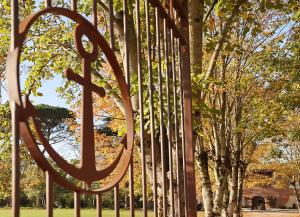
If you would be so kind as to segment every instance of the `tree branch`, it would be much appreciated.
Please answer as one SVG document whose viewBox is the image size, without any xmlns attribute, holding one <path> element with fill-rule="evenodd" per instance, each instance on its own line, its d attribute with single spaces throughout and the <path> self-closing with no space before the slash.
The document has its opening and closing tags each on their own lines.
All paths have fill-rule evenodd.
<svg viewBox="0 0 300 217">
<path fill-rule="evenodd" d="M 238 14 L 240 6 L 247 0 L 238 0 L 238 1 L 234 7 L 232 13 L 228 19 L 227 20 L 221 33 L 221 37 L 218 42 L 217 44 L 210 60 L 208 68 L 204 78 L 204 80 L 207 80 L 210 76 L 212 73 L 214 69 L 221 50 L 223 46 L 225 39 L 235 16 Z"/>
<path fill-rule="evenodd" d="M 109 14 L 110 12 L 108 7 L 105 3 L 100 0 L 97 0 L 97 2 L 103 10 Z M 112 17 L 114 22 L 116 23 L 118 28 L 123 28 L 123 26 L 120 20 L 118 19 L 113 15 Z"/>
<path fill-rule="evenodd" d="M 214 0 L 208 12 L 206 13 L 203 23 L 205 23 L 213 10 L 215 6 L 218 2 L 220 0 Z"/>
<path fill-rule="evenodd" d="M 104 88 L 106 92 L 108 92 L 110 97 L 111 97 L 122 112 L 124 114 L 125 114 L 125 110 L 123 105 L 121 97 L 114 91 L 113 90 L 113 89 L 109 83 L 105 81 L 102 75 L 94 71 L 93 70 L 93 75 L 94 75 L 98 78 L 105 82 L 103 89 Z"/>
</svg>

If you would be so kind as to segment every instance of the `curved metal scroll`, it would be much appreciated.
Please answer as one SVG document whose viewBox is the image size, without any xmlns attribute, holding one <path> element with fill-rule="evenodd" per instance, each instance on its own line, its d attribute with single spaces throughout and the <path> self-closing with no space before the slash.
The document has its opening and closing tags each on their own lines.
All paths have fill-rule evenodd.
<svg viewBox="0 0 300 217">
<path fill-rule="evenodd" d="M 8 54 L 8 60 L 7 64 L 9 85 L 9 93 L 11 100 L 15 102 L 20 108 L 22 115 L 20 123 L 20 134 L 33 158 L 42 169 L 51 173 L 55 181 L 62 186 L 74 191 L 88 193 L 98 193 L 109 190 L 115 186 L 124 176 L 128 168 L 132 155 L 134 139 L 134 125 L 133 112 L 129 92 L 122 71 L 114 53 L 104 38 L 90 22 L 76 12 L 64 8 L 52 7 L 40 11 L 29 16 L 19 24 L 19 36 L 16 42 L 16 48 Z M 78 23 L 74 32 L 75 44 L 77 51 L 82 58 L 83 72 L 83 77 L 75 73 L 70 69 L 66 69 L 66 75 L 67 79 L 77 82 L 83 86 L 82 102 L 83 104 L 81 138 L 81 164 L 80 168 L 73 166 L 63 159 L 50 145 L 41 132 L 36 116 L 36 112 L 34 107 L 30 102 L 28 98 L 21 99 L 19 67 L 22 47 L 29 29 L 38 18 L 47 13 L 64 16 Z M 106 56 L 112 68 L 118 83 L 125 111 L 127 135 L 122 140 L 123 146 L 114 160 L 109 166 L 100 170 L 96 169 L 95 157 L 93 123 L 92 98 L 92 92 L 96 93 L 101 97 L 105 97 L 105 92 L 103 88 L 96 85 L 91 82 L 91 63 L 97 59 L 98 55 L 98 47 L 102 50 Z M 90 185 L 92 182 L 104 179 L 116 171 L 112 177 L 110 182 L 99 189 L 93 190 L 82 189 L 69 182 L 54 169 L 41 152 L 38 146 L 38 142 L 44 146 L 50 156 L 58 166 L 61 169 L 76 179 L 81 180 Z M 86 51 L 82 44 L 81 39 L 83 35 L 87 36 L 93 46 L 92 52 Z M 32 130 L 28 123 L 32 123 Z"/>
</svg>

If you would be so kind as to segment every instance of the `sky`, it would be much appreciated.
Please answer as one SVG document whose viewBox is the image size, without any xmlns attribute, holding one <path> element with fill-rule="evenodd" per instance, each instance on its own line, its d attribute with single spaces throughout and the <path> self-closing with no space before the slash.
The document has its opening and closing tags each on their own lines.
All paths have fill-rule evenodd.
<svg viewBox="0 0 300 217">
<path fill-rule="evenodd" d="M 30 98 L 32 103 L 35 104 L 46 104 L 54 106 L 64 107 L 68 107 L 65 101 L 60 97 L 59 97 L 57 91 L 56 93 L 56 88 L 62 85 L 63 81 L 62 77 L 58 76 L 57 75 L 54 79 L 47 81 L 45 81 L 39 91 L 40 92 L 44 94 L 42 97 L 36 97 L 31 95 Z M 4 103 L 9 100 L 8 94 L 2 87 L 2 103 Z M 5 82 L 4 85 L 7 90 L 7 82 Z"/>
</svg>

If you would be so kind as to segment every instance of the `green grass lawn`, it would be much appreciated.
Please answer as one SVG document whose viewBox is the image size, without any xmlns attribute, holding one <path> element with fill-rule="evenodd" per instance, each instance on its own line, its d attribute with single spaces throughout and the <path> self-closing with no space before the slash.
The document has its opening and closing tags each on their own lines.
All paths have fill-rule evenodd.
<svg viewBox="0 0 300 217">
<path fill-rule="evenodd" d="M 243 213 L 244 217 L 299 217 L 299 216 L 296 211 L 294 212 L 289 212 L 285 210 L 281 210 L 283 211 L 277 211 L 273 212 L 269 211 L 245 212 Z M 22 208 L 21 211 L 21 217 L 46 217 L 46 210 L 44 209 Z M 74 217 L 74 210 L 72 209 L 54 209 L 54 217 Z M 81 212 L 81 217 L 96 217 L 96 210 L 94 209 L 82 209 Z M 0 217 L 11 217 L 11 209 L 7 208 L 0 208 Z M 115 217 L 115 213 L 114 210 L 103 209 L 102 215 L 104 217 Z M 121 210 L 120 216 L 123 217 L 129 217 L 131 213 L 127 210 Z M 135 216 L 138 217 L 142 217 L 143 215 L 142 210 L 136 210 L 135 212 Z M 199 217 L 204 217 L 204 213 L 202 212 L 198 212 L 197 215 Z M 148 214 L 149 217 L 152 217 L 153 215 L 152 211 L 149 211 Z"/>
<path fill-rule="evenodd" d="M 23 208 L 22 208 L 21 209 L 21 216 L 19 217 L 46 217 L 46 210 L 44 209 Z M 54 209 L 54 217 L 74 217 L 74 210 L 72 209 Z M 96 217 L 96 210 L 94 209 L 82 209 L 81 212 L 81 217 Z M 0 217 L 11 217 L 11 209 L 9 208 L 0 208 Z M 102 212 L 102 216 L 105 217 L 115 217 L 115 212 L 114 210 L 104 209 Z M 127 210 L 121 210 L 120 212 L 120 216 L 123 217 L 130 217 L 130 212 Z M 144 215 L 143 214 L 142 210 L 136 210 L 135 212 L 135 216 L 137 217 L 141 217 Z M 198 217 L 203 217 L 203 212 L 198 212 Z M 149 211 L 148 214 L 149 217 L 153 217 L 152 211 Z"/>
<path fill-rule="evenodd" d="M 35 209 L 23 208 L 25 209 L 21 209 L 21 217 L 46 217 L 46 210 L 44 209 Z M 74 210 L 72 209 L 54 209 L 54 217 L 74 217 Z M 96 210 L 94 209 L 82 209 L 81 212 L 81 217 L 96 217 Z M 8 208 L 1 208 L 0 211 L 0 217 L 11 217 L 11 210 Z M 113 217 L 116 215 L 115 214 L 114 210 L 110 210 L 104 209 L 102 213 L 103 213 L 103 217 Z M 127 210 L 121 210 L 120 213 L 122 217 L 129 217 L 130 215 L 129 211 Z M 141 217 L 143 216 L 141 210 L 136 210 L 135 215 L 136 213 L 136 217 Z M 152 217 L 151 212 L 149 216 L 150 217 Z"/>
</svg>

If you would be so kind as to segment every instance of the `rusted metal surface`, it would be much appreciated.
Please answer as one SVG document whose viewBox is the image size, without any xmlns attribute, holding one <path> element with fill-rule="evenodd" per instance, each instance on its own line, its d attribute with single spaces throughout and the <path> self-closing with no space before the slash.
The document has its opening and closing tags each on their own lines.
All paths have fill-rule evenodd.
<svg viewBox="0 0 300 217">
<path fill-rule="evenodd" d="M 12 114 L 13 143 L 12 148 L 12 205 L 13 217 L 19 217 L 19 184 L 20 178 L 19 139 L 22 138 L 32 157 L 38 165 L 46 174 L 47 217 L 53 217 L 53 188 L 54 182 L 74 192 L 74 216 L 80 217 L 80 194 L 95 194 L 96 198 L 97 217 L 102 217 L 102 192 L 114 190 L 115 215 L 120 217 L 120 195 L 119 184 L 128 171 L 130 217 L 135 217 L 135 207 L 134 182 L 136 174 L 134 163 L 139 159 L 133 159 L 134 139 L 138 138 L 139 144 L 142 168 L 142 186 L 143 216 L 148 217 L 148 201 L 153 200 L 154 216 L 181 216 L 196 217 L 196 200 L 192 132 L 191 85 L 189 62 L 187 13 L 187 2 L 175 0 L 164 1 L 154 0 L 144 0 L 145 6 L 145 11 L 141 11 L 141 0 L 135 0 L 135 11 L 130 11 L 127 0 L 123 0 L 123 22 L 117 23 L 123 25 L 123 32 L 117 31 L 124 38 L 123 65 L 117 59 L 115 53 L 122 43 L 115 45 L 116 36 L 114 30 L 116 20 L 113 5 L 113 0 L 108 1 L 106 12 L 109 18 L 109 44 L 99 31 L 97 23 L 100 7 L 97 7 L 97 0 L 92 0 L 92 23 L 78 13 L 76 0 L 71 0 L 71 10 L 58 7 L 52 7 L 51 0 L 44 0 L 46 8 L 30 15 L 19 23 L 18 16 L 18 2 L 12 0 L 12 44 L 8 55 L 7 68 Z M 82 87 L 80 167 L 70 164 L 54 150 L 42 133 L 37 117 L 37 111 L 30 101 L 28 96 L 22 96 L 19 69 L 20 65 L 21 51 L 29 29 L 40 17 L 48 14 L 52 14 L 65 17 L 75 22 L 74 35 L 75 48 L 81 58 L 82 76 L 73 72 L 71 68 L 65 69 L 65 78 L 78 84 Z M 116 152 L 116 156 L 106 168 L 96 169 L 93 114 L 93 92 L 101 98 L 107 94 L 103 88 L 92 83 L 91 66 L 100 56 L 100 49 L 111 66 L 119 89 L 125 112 L 125 122 L 127 133 L 120 141 L 121 146 Z M 53 167 L 44 156 L 39 147 L 41 143 L 49 156 L 55 163 L 57 167 L 76 179 L 85 183 L 85 186 L 92 186 L 93 182 L 110 179 L 97 189 L 79 186 L 72 184 Z M 128 23 L 133 16 L 135 20 L 135 34 L 137 41 L 129 41 L 129 35 Z M 136 93 L 138 100 L 138 109 L 133 111 L 131 102 L 133 93 L 129 94 L 135 85 L 139 88 Z M 132 56 L 131 52 L 134 45 L 136 49 L 137 72 L 131 72 Z M 85 50 L 82 40 L 82 36 L 86 36 L 92 45 L 92 51 Z M 134 138 L 134 117 L 139 124 L 139 131 Z M 137 73 L 137 84 L 131 85 L 134 79 L 131 75 Z M 152 185 L 151 192 L 146 192 L 148 183 Z M 145 27 L 140 23 L 145 16 Z M 147 198 L 152 192 L 152 199 Z"/>
<path fill-rule="evenodd" d="M 150 131 L 152 161 L 152 178 L 153 206 L 154 216 L 157 217 L 158 213 L 157 206 L 157 176 L 156 159 L 157 161 L 155 146 L 155 136 L 154 109 L 153 86 L 153 75 L 152 66 L 151 49 L 151 45 L 150 24 L 150 17 L 149 4 L 148 0 L 145 0 L 145 8 L 146 24 L 147 46 L 147 50 L 148 54 L 147 58 L 148 64 L 147 63 L 148 69 L 149 82 L 148 86 L 149 90 L 149 94 L 150 120 Z"/>
<path fill-rule="evenodd" d="M 192 132 L 193 134 L 192 123 L 192 98 L 191 81 L 190 66 L 189 51 L 189 47 L 185 45 L 180 44 L 181 53 L 182 69 L 183 94 L 184 112 L 184 131 L 185 153 L 185 160 L 184 164 L 185 168 L 186 186 L 186 202 L 187 216 L 192 217 L 196 217 L 197 213 L 195 208 L 196 206 L 195 174 L 194 165 L 194 152 L 193 137 Z M 187 21 L 182 21 L 182 31 L 188 36 L 188 25 Z"/>
<path fill-rule="evenodd" d="M 129 185 L 130 207 L 130 216 L 133 217 L 135 216 L 135 204 L 134 199 L 135 201 L 134 190 L 134 172 L 133 161 L 133 157 L 132 157 L 129 167 Z"/>
<path fill-rule="evenodd" d="M 183 1 L 175 0 L 170 0 L 170 4 L 169 1 L 166 1 L 167 5 L 169 5 L 170 8 L 174 8 L 178 14 L 180 18 L 180 19 L 185 20 L 187 19 L 188 15 L 187 16 L 187 11 L 185 10 L 184 9 L 181 2 Z M 169 17 L 173 18 L 172 16 Z"/>
<path fill-rule="evenodd" d="M 11 104 L 12 118 L 12 216 L 15 217 L 19 217 L 20 215 L 20 156 L 19 137 L 19 127 L 18 123 L 19 119 L 19 114 L 18 107 L 15 102 Z"/>
<path fill-rule="evenodd" d="M 128 29 L 128 2 L 127 0 L 123 0 L 123 30 L 125 45 L 124 43 L 125 51 L 125 58 L 123 62 L 124 66 L 124 72 L 127 85 L 129 94 L 130 94 L 131 81 L 129 61 L 129 52 Z M 134 211 L 135 207 L 134 206 L 134 197 L 134 170 L 133 159 L 130 160 L 129 168 L 128 173 L 129 171 L 129 188 L 130 208 L 130 216 L 133 217 L 135 216 Z"/>
<path fill-rule="evenodd" d="M 52 2 L 50 1 L 52 0 L 45 0 L 46 7 L 51 7 Z"/>
<path fill-rule="evenodd" d="M 54 194 L 53 189 L 53 179 L 50 173 L 49 172 L 48 170 L 46 173 L 46 203 L 47 217 L 53 217 L 53 192 Z"/>
<path fill-rule="evenodd" d="M 178 196 L 177 199 L 177 216 L 181 216 L 181 187 L 181 169 L 180 164 L 181 164 L 179 144 L 179 132 L 178 125 L 179 127 L 178 116 L 178 100 L 177 93 L 178 95 L 177 81 L 178 83 L 177 77 L 176 58 L 176 42 L 174 38 L 173 32 L 171 29 L 171 41 L 172 61 L 172 66 L 173 86 L 173 108 L 174 114 L 173 112 L 174 118 L 174 134 L 176 158 L 176 192 Z"/>
<path fill-rule="evenodd" d="M 81 202 L 80 201 L 80 193 L 78 192 L 74 192 L 74 217 L 79 217 L 81 216 L 80 207 Z"/>
<path fill-rule="evenodd" d="M 161 49 L 163 49 L 163 47 L 161 43 L 160 20 L 159 12 L 158 8 L 155 8 L 156 23 L 157 45 L 158 70 L 158 82 L 159 86 L 158 90 L 159 94 L 159 110 L 160 132 L 160 139 L 161 163 L 162 183 L 161 181 L 162 194 L 163 206 L 162 204 L 163 210 L 163 217 L 167 217 L 167 200 L 166 171 L 166 167 L 165 152 L 166 154 L 165 145 L 165 137 L 164 132 L 165 134 L 164 123 L 164 114 L 163 107 L 164 109 L 163 94 L 163 88 L 162 67 L 162 60 Z"/>
<path fill-rule="evenodd" d="M 102 198 L 101 194 L 97 194 L 96 197 L 96 205 L 97 217 L 102 217 Z"/>
<path fill-rule="evenodd" d="M 97 22 L 97 0 L 93 0 L 93 23 L 96 28 L 97 28 L 98 23 Z"/>
<path fill-rule="evenodd" d="M 141 20 L 140 13 L 140 4 L 139 0 L 136 0 L 137 7 L 136 8 L 136 12 L 137 34 L 137 50 L 138 70 L 138 74 L 139 96 L 139 103 L 140 125 L 140 135 L 141 139 L 140 142 L 141 152 L 142 158 L 141 156 L 142 166 L 142 183 L 143 205 L 143 211 L 144 217 L 147 217 L 147 190 L 146 169 L 145 148 L 146 143 L 145 145 L 144 136 L 145 136 L 144 127 L 145 123 L 144 118 L 144 99 L 143 92 L 144 94 L 143 81 L 142 66 L 141 45 L 141 26 L 140 18 Z M 148 13 L 148 3 L 146 0 L 145 3 L 147 32 L 148 32 L 148 24 L 149 20 Z M 150 46 L 149 48 L 149 37 L 147 33 L 148 49 L 147 49 L 149 53 Z M 148 60 L 149 62 L 149 56 L 151 55 L 148 55 Z M 148 67 L 149 67 L 149 63 L 148 62 Z"/>
<path fill-rule="evenodd" d="M 173 29 L 174 33 L 177 38 L 180 38 L 183 44 L 188 44 L 188 39 L 184 36 L 181 33 L 175 23 L 171 18 L 162 5 L 159 0 L 149 0 L 149 2 L 153 7 L 157 9 L 159 14 L 160 14 L 160 17 L 166 19 L 167 24 L 169 29 Z"/>
<path fill-rule="evenodd" d="M 115 48 L 114 32 L 114 18 L 113 20 L 114 15 L 113 12 L 114 14 L 113 5 L 113 0 L 109 0 L 109 27 L 110 33 L 109 31 L 110 35 L 110 45 L 112 50 L 116 49 Z"/>
<path fill-rule="evenodd" d="M 84 78 L 74 73 L 69 68 L 65 72 L 67 79 L 75 81 L 83 86 L 82 103 L 82 117 L 81 140 L 81 164 L 80 168 L 75 167 L 64 160 L 49 144 L 42 134 L 36 119 L 34 107 L 27 98 L 20 108 L 25 115 L 20 123 L 21 129 L 21 135 L 33 157 L 41 168 L 45 171 L 51 171 L 54 177 L 59 177 L 55 181 L 66 187 L 71 185 L 61 176 L 56 172 L 39 151 L 37 144 L 37 139 L 43 144 L 48 153 L 58 166 L 70 175 L 85 182 L 89 185 L 93 182 L 108 177 L 117 167 L 122 156 L 123 160 L 118 172 L 112 182 L 94 191 L 99 192 L 108 190 L 121 180 L 127 170 L 129 164 L 131 159 L 133 146 L 133 115 L 130 98 L 128 91 L 128 87 L 125 82 L 123 74 L 114 54 L 105 40 L 95 28 L 79 14 L 62 8 L 47 8 L 30 16 L 20 23 L 20 32 L 18 36 L 18 41 L 17 48 L 9 53 L 8 62 L 10 79 L 9 80 L 11 87 L 15 86 L 16 88 L 10 92 L 11 98 L 18 102 L 20 101 L 21 93 L 15 90 L 20 90 L 19 83 L 18 67 L 20 55 L 20 51 L 27 32 L 30 26 L 42 15 L 48 13 L 52 13 L 65 16 L 77 22 L 78 24 L 75 29 L 75 44 L 78 52 L 82 58 Z M 105 94 L 104 89 L 91 83 L 91 74 L 90 70 L 91 64 L 98 57 L 98 45 L 106 55 L 112 67 L 119 85 L 126 113 L 127 132 L 126 143 L 120 151 L 116 159 L 107 167 L 98 171 L 95 165 L 95 159 L 92 102 L 92 92 L 96 92 L 102 98 Z M 82 34 L 85 34 L 93 44 L 93 50 L 90 54 L 83 47 L 81 40 Z M 29 126 L 29 120 L 33 121 L 34 129 L 38 136 L 36 140 Z M 81 191 L 92 192 L 92 190 L 81 189 Z M 75 185 L 71 189 L 78 191 Z"/>
<path fill-rule="evenodd" d="M 119 185 L 117 184 L 114 189 L 114 205 L 115 213 L 115 217 L 120 217 L 120 206 L 119 199 L 120 201 L 119 196 Z"/>
<path fill-rule="evenodd" d="M 171 127 L 172 129 L 171 116 L 171 106 L 170 97 L 171 93 L 170 82 L 170 74 L 169 47 L 170 43 L 169 38 L 169 32 L 167 28 L 167 23 L 165 18 L 164 20 L 163 27 L 164 31 L 163 36 L 164 34 L 164 60 L 166 64 L 165 76 L 166 78 L 166 84 L 167 112 L 166 119 L 167 117 L 167 134 L 168 154 L 169 160 L 168 158 L 169 166 L 169 185 L 170 211 L 169 215 L 174 217 L 174 197 L 173 176 L 173 160 L 172 141 L 172 137 L 173 133 Z"/>
<path fill-rule="evenodd" d="M 181 132 L 181 143 L 182 155 L 183 161 L 182 159 L 183 174 L 184 174 L 186 174 L 185 169 L 186 156 L 185 145 L 185 132 L 184 121 L 185 119 L 183 103 L 184 104 L 183 88 L 182 75 L 182 66 L 181 55 L 180 44 L 179 40 L 177 40 L 178 52 L 178 64 L 179 76 L 180 94 L 180 102 L 181 120 L 180 128 Z M 186 176 L 184 175 L 183 178 L 184 183 L 183 187 L 184 199 L 185 205 L 186 203 L 186 197 L 187 199 L 186 193 L 187 195 L 186 186 Z M 185 216 L 187 216 L 187 210 L 186 205 L 184 209 L 185 212 Z"/>
<path fill-rule="evenodd" d="M 71 0 L 71 8 L 73 11 L 77 11 L 77 0 Z"/>
<path fill-rule="evenodd" d="M 130 79 L 129 62 L 129 51 L 128 31 L 128 11 L 127 0 L 123 0 L 123 21 L 124 37 L 125 45 L 124 43 L 125 51 L 125 59 L 123 65 L 124 63 L 125 76 L 126 82 L 128 86 L 129 91 L 130 93 Z"/>
</svg>

